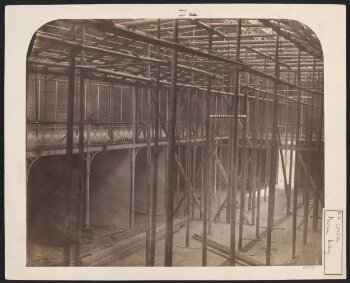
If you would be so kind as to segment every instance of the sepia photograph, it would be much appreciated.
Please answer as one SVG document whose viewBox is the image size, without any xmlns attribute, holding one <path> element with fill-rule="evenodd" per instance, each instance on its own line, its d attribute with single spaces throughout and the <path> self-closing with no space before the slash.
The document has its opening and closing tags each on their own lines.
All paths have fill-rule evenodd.
<svg viewBox="0 0 350 283">
<path fill-rule="evenodd" d="M 309 265 L 321 264 L 321 225 L 324 202 L 323 185 L 324 174 L 323 101 L 323 53 L 318 37 L 308 27 L 298 21 L 277 19 L 179 19 L 56 20 L 40 27 L 35 34 L 27 56 L 27 248 L 27 266 L 58 266 L 62 265 L 85 266 L 132 266 Z"/>
<path fill-rule="evenodd" d="M 232 17 L 206 16 L 193 6 L 170 5 L 176 13 L 171 16 L 144 16 L 132 15 L 91 17 L 82 15 L 77 18 L 58 15 L 36 27 L 25 47 L 26 53 L 20 57 L 25 68 L 21 72 L 23 102 L 21 115 L 25 120 L 20 128 L 24 147 L 16 156 L 25 166 L 21 203 L 24 227 L 21 236 L 25 248 L 21 252 L 23 268 L 47 268 L 49 274 L 52 267 L 68 268 L 139 267 L 169 267 L 216 267 L 239 272 L 255 272 L 249 268 L 298 267 L 310 273 L 317 269 L 323 275 L 344 275 L 345 207 L 340 201 L 338 207 L 327 205 L 335 193 L 345 200 L 345 187 L 338 190 L 326 186 L 327 172 L 325 145 L 333 144 L 333 134 L 324 134 L 329 127 L 328 121 L 338 110 L 326 111 L 326 52 L 318 34 L 305 22 L 296 17 Z"/>
</svg>

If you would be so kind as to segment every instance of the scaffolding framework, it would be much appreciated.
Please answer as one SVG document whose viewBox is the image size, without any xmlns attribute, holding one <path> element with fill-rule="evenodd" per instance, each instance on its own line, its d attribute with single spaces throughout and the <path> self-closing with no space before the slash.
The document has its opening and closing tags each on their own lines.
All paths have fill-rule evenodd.
<svg viewBox="0 0 350 283">
<path fill-rule="evenodd" d="M 91 164 L 96 153 L 122 149 L 130 150 L 131 165 L 130 229 L 134 228 L 135 162 L 139 148 L 146 148 L 147 188 L 146 266 L 154 266 L 157 235 L 158 156 L 161 148 L 166 148 L 166 209 L 164 266 L 173 266 L 173 252 L 174 218 L 183 206 L 186 219 L 186 247 L 189 246 L 191 220 L 198 216 L 202 223 L 202 265 L 206 267 L 209 246 L 218 245 L 207 239 L 212 232 L 212 223 L 220 220 L 226 208 L 226 221 L 230 226 L 230 243 L 228 250 L 230 265 L 244 262 L 243 247 L 244 224 L 248 223 L 256 227 L 256 240 L 266 233 L 266 265 L 271 265 L 274 222 L 275 190 L 278 171 L 281 163 L 286 201 L 286 215 L 293 217 L 291 258 L 295 259 L 298 203 L 298 190 L 303 190 L 303 243 L 307 244 L 308 224 L 311 209 L 313 231 L 317 231 L 319 210 L 324 206 L 323 169 L 323 55 L 317 36 L 306 26 L 294 20 L 180 19 L 86 20 L 59 20 L 45 24 L 36 32 L 34 44 L 27 59 L 27 181 L 32 164 L 39 158 L 56 155 L 66 155 L 67 164 L 65 213 L 66 223 L 63 250 L 63 265 L 85 265 L 81 260 L 81 234 L 91 230 L 89 219 L 89 193 Z M 76 197 L 72 195 L 74 157 L 76 153 L 79 161 L 79 187 Z M 260 232 L 260 205 L 263 200 L 268 202 L 267 226 L 265 232 Z M 213 197 L 217 193 L 218 211 L 213 210 Z M 226 197 L 220 200 L 218 192 L 226 190 Z M 74 243 L 74 261 L 70 258 L 72 243 Z M 78 220 L 73 228 L 71 221 L 73 214 Z M 185 188 L 180 196 L 180 178 Z M 252 212 L 250 220 L 245 214 L 246 209 Z M 71 206 L 74 198 L 78 205 Z"/>
</svg>

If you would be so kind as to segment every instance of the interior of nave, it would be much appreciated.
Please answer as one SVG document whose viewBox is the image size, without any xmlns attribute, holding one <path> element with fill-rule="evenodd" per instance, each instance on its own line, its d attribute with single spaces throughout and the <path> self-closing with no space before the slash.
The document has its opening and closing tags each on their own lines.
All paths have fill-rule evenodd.
<svg viewBox="0 0 350 283">
<path fill-rule="evenodd" d="M 27 141 L 27 266 L 240 266 L 271 265 L 321 265 L 322 209 L 324 205 L 323 74 L 322 48 L 316 35 L 304 24 L 291 20 L 267 19 L 203 19 L 182 18 L 174 19 L 59 20 L 44 24 L 34 35 L 27 55 Z"/>
</svg>

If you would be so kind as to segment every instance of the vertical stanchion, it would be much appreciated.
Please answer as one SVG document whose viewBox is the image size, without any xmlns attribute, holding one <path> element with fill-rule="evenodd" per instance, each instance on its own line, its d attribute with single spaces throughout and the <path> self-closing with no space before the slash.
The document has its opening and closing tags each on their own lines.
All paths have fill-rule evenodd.
<svg viewBox="0 0 350 283">
<path fill-rule="evenodd" d="M 226 222 L 230 223 L 231 211 L 231 199 L 233 180 L 232 181 L 233 174 L 232 176 L 233 166 L 233 151 L 232 153 L 233 147 L 233 138 L 234 140 L 233 132 L 233 128 L 234 120 L 232 117 L 228 122 L 229 127 L 229 131 L 228 152 L 227 156 L 228 162 L 228 180 L 227 193 L 228 199 L 227 197 L 226 212 Z M 234 114 L 233 110 L 234 106 L 234 97 L 231 97 L 231 99 L 230 103 L 231 103 L 230 107 L 227 107 L 227 113 L 230 114 Z M 230 76 L 230 84 L 232 87 L 233 83 L 233 76 Z"/>
<path fill-rule="evenodd" d="M 113 139 L 113 130 L 111 122 L 112 120 L 112 107 L 111 109 L 112 103 L 112 96 L 113 84 L 109 83 L 108 86 L 108 108 L 107 112 L 108 120 L 108 127 L 107 125 L 108 131 L 108 136 L 112 141 Z"/>
<path fill-rule="evenodd" d="M 73 133 L 74 105 L 74 100 L 75 78 L 75 63 L 76 51 L 73 46 L 69 51 L 69 62 L 68 79 L 68 83 L 67 124 L 66 155 L 67 153 L 66 166 L 66 193 L 65 197 L 66 201 L 65 214 L 67 220 L 65 235 L 63 254 L 63 266 L 70 266 L 71 226 L 71 203 L 72 183 L 73 161 L 73 145 L 74 139 Z M 75 39 L 76 27 L 73 27 L 72 31 L 72 39 Z"/>
<path fill-rule="evenodd" d="M 197 169 L 196 171 L 197 165 L 197 120 L 197 102 L 198 94 L 196 89 L 193 99 L 194 99 L 193 104 L 194 109 L 193 114 L 194 134 L 193 139 L 194 143 L 193 150 L 193 156 L 192 175 L 192 185 L 196 193 L 196 175 Z M 194 202 L 192 199 L 192 218 L 194 218 Z"/>
<path fill-rule="evenodd" d="M 80 254 L 82 221 L 82 198 L 84 187 L 83 189 L 84 183 L 84 124 L 85 108 L 84 110 L 85 104 L 85 87 L 84 72 L 80 69 L 80 90 L 79 88 L 80 93 L 79 98 L 79 183 L 77 197 L 77 213 L 76 211 L 77 217 L 76 233 L 75 244 L 75 266 L 81 266 Z M 83 25 L 81 28 L 82 43 L 86 42 L 85 41 L 85 28 Z M 85 52 L 83 49 L 81 52 L 81 64 L 84 65 L 85 61 Z"/>
<path fill-rule="evenodd" d="M 213 166 L 214 166 L 213 162 L 214 142 L 215 144 L 214 135 L 214 123 L 215 119 L 210 119 L 209 122 L 209 151 L 210 155 L 209 162 L 209 172 L 208 177 L 209 175 L 208 189 L 209 187 L 208 196 L 208 234 L 211 235 L 212 233 L 212 205 L 213 199 L 214 179 L 214 170 Z M 209 109 L 209 113 L 212 113 L 213 106 L 213 100 L 211 96 L 209 101 L 210 105 Z"/>
<path fill-rule="evenodd" d="M 263 142 L 262 144 L 263 138 L 265 125 L 263 124 L 261 125 L 260 134 L 260 146 L 259 150 L 257 147 L 258 161 L 258 165 L 259 163 L 257 176 L 258 182 L 257 200 L 256 219 L 256 239 L 260 238 L 259 232 L 260 220 L 260 204 L 261 198 L 260 200 L 261 194 L 261 184 L 263 164 Z M 259 100 L 259 94 L 260 93 L 256 92 L 256 99 Z M 264 119 L 263 115 L 261 115 L 262 116 L 261 118 L 264 124 L 265 119 Z M 262 113 L 262 109 L 260 106 L 260 110 Z M 260 117 L 258 115 L 259 119 L 260 121 Z"/>
<path fill-rule="evenodd" d="M 289 202 L 291 202 L 291 198 L 292 188 L 291 184 L 292 182 L 293 162 L 293 157 L 294 149 L 293 151 L 294 139 L 295 134 L 294 127 L 296 125 L 291 124 L 291 133 L 290 144 L 289 161 L 289 165 L 288 172 L 289 170 L 288 177 L 288 186 Z M 293 113 L 295 112 L 294 105 L 294 103 L 291 103 L 291 107 L 290 112 Z"/>
<path fill-rule="evenodd" d="M 147 175 L 147 217 L 146 240 L 146 266 L 151 266 L 150 258 L 151 236 L 151 231 L 152 205 L 153 207 L 152 200 L 153 189 L 152 184 L 152 172 L 151 168 L 152 164 L 152 161 L 151 132 L 152 117 L 151 113 L 152 109 L 151 104 L 151 85 L 146 86 L 146 103 L 147 107 L 146 114 L 147 115 L 146 120 L 146 141 L 147 145 L 146 156 L 147 169 L 146 167 Z M 150 76 L 151 70 L 150 71 L 150 64 L 148 67 L 148 76 Z M 150 56 L 150 45 L 148 45 L 148 56 Z"/>
<path fill-rule="evenodd" d="M 288 189 L 288 183 L 287 178 L 285 165 L 285 161 L 282 148 L 281 148 L 278 150 L 280 154 L 282 168 L 284 184 L 284 188 L 287 202 L 289 202 Z M 279 130 L 277 130 L 278 142 L 278 146 L 281 147 L 282 147 L 282 143 L 280 135 Z M 277 166 L 279 165 L 278 158 L 277 160 Z M 287 209 L 287 213 L 288 215 L 288 211 Z M 278 154 L 277 155 L 278 157 Z M 277 172 L 276 173 L 277 175 Z"/>
<path fill-rule="evenodd" d="M 131 174 L 130 201 L 130 222 L 129 224 L 131 229 L 135 228 L 134 227 L 135 211 L 135 177 L 136 159 L 136 151 L 135 147 L 132 147 L 131 150 Z"/>
<path fill-rule="evenodd" d="M 135 146 L 137 134 L 136 122 L 137 118 L 137 112 L 138 110 L 136 100 L 137 102 L 137 95 L 138 91 L 135 85 L 132 89 L 132 131 L 133 145 L 131 149 L 131 167 L 130 198 L 130 221 L 129 225 L 131 229 L 134 228 L 135 206 L 135 179 L 136 159 L 136 150 Z"/>
<path fill-rule="evenodd" d="M 321 159 L 322 149 L 322 134 L 324 114 L 323 101 L 323 97 L 319 97 L 320 102 L 319 105 L 319 116 L 318 135 L 318 139 L 317 144 L 318 142 L 317 157 L 319 158 L 315 158 L 317 161 L 315 173 L 320 175 L 319 176 L 315 193 L 314 200 L 313 222 L 313 230 L 317 232 L 318 224 L 318 215 L 319 207 L 320 193 L 322 185 L 322 179 L 321 181 L 322 171 L 321 173 L 322 168 L 321 164 L 323 164 L 324 163 L 317 159 Z"/>
<path fill-rule="evenodd" d="M 150 257 L 150 265 L 154 267 L 155 261 L 155 255 L 156 233 L 156 226 L 157 204 L 157 200 L 158 196 L 157 192 L 158 188 L 157 189 L 158 177 L 158 163 L 159 141 L 159 128 L 160 118 L 159 107 L 160 87 L 159 83 L 160 75 L 160 67 L 158 63 L 156 66 L 156 83 L 154 93 L 154 109 L 155 113 L 154 118 L 154 127 L 155 131 L 154 142 L 153 175 L 152 205 L 151 226 L 151 234 Z M 160 19 L 158 19 L 157 28 L 157 37 L 160 38 Z M 157 58 L 161 57 L 160 56 L 160 48 L 158 45 L 156 51 Z"/>
<path fill-rule="evenodd" d="M 211 107 L 211 78 L 209 78 L 207 89 L 205 96 L 205 130 L 206 128 L 205 135 L 205 159 L 206 161 L 204 165 L 205 167 L 205 182 L 203 200 L 203 206 L 204 204 L 203 213 L 203 230 L 202 253 L 202 266 L 207 266 L 207 246 L 208 224 L 208 199 L 209 191 L 211 188 L 211 174 L 210 174 L 212 155 L 210 143 L 210 131 L 211 129 L 210 124 L 210 120 L 209 116 Z M 212 33 L 210 30 L 209 35 L 209 43 L 208 52 L 211 53 L 212 43 Z"/>
<path fill-rule="evenodd" d="M 185 122 L 187 125 L 185 126 L 186 134 L 186 139 L 187 143 L 186 148 L 186 172 L 189 183 L 190 185 L 192 182 L 192 177 L 191 162 L 192 164 L 191 157 L 191 109 L 191 90 L 189 90 L 189 93 L 187 99 L 187 113 Z M 186 247 L 189 247 L 190 225 L 190 208 L 191 190 L 189 186 L 189 184 L 186 189 L 187 190 L 186 211 L 186 215 L 187 219 L 186 224 Z"/>
<path fill-rule="evenodd" d="M 84 196 L 85 200 L 85 204 L 84 209 L 85 209 L 84 218 L 84 230 L 89 231 L 90 229 L 90 167 L 91 163 L 90 150 L 91 150 L 90 145 L 90 136 L 91 124 L 89 123 L 88 122 L 87 127 L 86 147 L 85 166 L 86 174 L 85 189 Z M 89 95 L 85 95 L 85 101 L 86 105 L 85 110 L 85 120 L 87 117 L 88 109 L 87 105 L 90 104 L 90 98 L 88 99 L 86 98 L 90 96 L 90 81 L 91 80 L 87 80 L 87 92 Z"/>
<path fill-rule="evenodd" d="M 305 171 L 306 178 L 308 180 L 304 183 L 306 183 L 304 190 L 305 190 L 304 213 L 303 232 L 303 243 L 305 244 L 307 243 L 307 239 L 309 211 L 309 187 L 311 186 L 310 179 L 312 172 L 311 170 L 312 156 L 312 141 L 313 125 L 313 121 L 314 99 L 314 94 L 311 93 L 311 100 L 309 104 L 309 111 L 307 119 L 308 124 L 307 122 L 308 129 L 307 134 L 309 135 L 305 138 L 306 144 L 306 148 L 308 148 L 307 162 L 308 162 L 310 170 L 307 174 Z M 315 66 L 315 60 L 314 58 L 313 72 L 314 74 Z M 312 86 L 314 86 L 314 76 L 313 74 L 312 82 Z"/>
<path fill-rule="evenodd" d="M 237 182 L 238 170 L 238 129 L 239 91 L 239 76 L 240 74 L 238 70 L 235 70 L 234 77 L 234 103 L 233 116 L 234 114 L 233 123 L 233 137 L 232 152 L 233 162 L 232 182 L 230 185 L 229 190 L 231 190 L 231 193 L 229 201 L 230 211 L 230 265 L 233 266 L 235 265 L 236 253 L 236 202 L 237 187 L 238 181 Z M 241 24 L 241 19 L 238 20 L 237 32 L 236 61 L 239 61 L 240 55 Z"/>
<path fill-rule="evenodd" d="M 46 121 L 47 117 L 47 88 L 48 80 L 48 76 L 45 72 L 44 81 L 44 99 L 43 120 Z"/>
<path fill-rule="evenodd" d="M 54 100 L 54 121 L 57 122 L 57 112 L 58 96 L 57 94 L 58 90 L 58 82 L 59 81 L 55 80 L 55 85 Z M 57 128 L 57 127 L 56 123 L 55 126 L 55 132 Z"/>
<path fill-rule="evenodd" d="M 287 162 L 288 144 L 288 140 L 289 134 L 288 136 L 289 118 L 289 109 L 288 92 L 286 95 L 286 112 L 285 137 L 285 169 L 287 166 Z M 290 208 L 291 196 L 290 183 L 287 182 L 287 214 L 289 214 L 291 213 Z M 291 149 L 289 152 L 289 155 L 291 155 L 292 151 Z M 288 78 L 289 76 L 289 71 L 288 73 Z M 288 165 L 291 166 L 291 164 Z"/>
<path fill-rule="evenodd" d="M 257 181 L 257 176 L 258 154 L 258 130 L 259 116 L 258 118 L 259 110 L 259 98 L 257 90 L 255 93 L 253 117 L 252 134 L 252 140 L 253 146 L 252 151 L 253 157 L 251 165 L 252 167 L 252 177 L 251 175 L 252 181 L 252 225 L 255 225 L 257 200 L 256 201 Z"/>
<path fill-rule="evenodd" d="M 291 200 L 289 200 L 291 203 L 292 184 L 293 163 L 293 156 L 294 152 L 293 149 L 295 133 L 295 123 L 291 122 L 291 136 L 290 147 L 289 164 L 288 183 L 288 189 L 290 197 L 288 198 Z M 291 108 L 290 112 L 292 113 L 292 116 L 293 118 L 296 111 L 295 107 L 296 105 L 293 101 L 291 104 Z M 297 77 L 295 74 L 294 79 L 294 83 L 298 82 L 297 81 Z"/>
<path fill-rule="evenodd" d="M 269 107 L 270 99 L 270 95 L 266 90 L 265 110 L 265 159 L 265 176 L 264 197 L 264 201 L 266 201 L 266 196 L 268 184 L 269 177 L 268 172 L 269 174 L 269 160 L 270 156 L 269 151 L 269 135 L 270 131 L 269 128 L 270 122 Z M 267 69 L 267 61 L 265 58 L 264 70 L 266 73 Z M 267 91 L 268 89 L 268 84 L 266 87 Z"/>
<path fill-rule="evenodd" d="M 222 183 L 221 177 L 221 173 L 220 172 L 216 173 L 218 174 L 217 193 L 217 209 L 219 209 L 221 204 Z M 219 127 L 219 131 L 220 139 L 218 144 L 221 146 L 223 145 L 223 129 L 222 125 L 223 125 L 222 121 L 220 121 L 218 127 Z M 223 97 L 218 96 L 219 101 L 221 101 L 218 112 L 224 113 L 223 112 Z M 222 155 L 223 148 L 221 147 L 217 147 L 217 148 L 219 152 L 219 159 L 222 160 L 223 160 L 223 153 Z M 217 221 L 220 222 L 220 212 L 217 218 Z M 215 163 L 217 166 L 216 162 Z"/>
<path fill-rule="evenodd" d="M 304 199 L 304 211 L 303 234 L 303 244 L 307 244 L 307 231 L 309 224 L 309 187 L 311 186 L 310 179 L 312 173 L 311 169 L 312 151 L 312 136 L 313 110 L 314 96 L 315 95 L 311 94 L 311 100 L 309 106 L 309 112 L 306 120 L 307 122 L 306 127 L 308 127 L 307 134 L 305 138 L 305 148 L 308 148 L 308 153 L 306 150 L 305 153 L 305 158 L 308 165 L 309 163 L 309 172 L 305 172 L 305 176 Z"/>
<path fill-rule="evenodd" d="M 301 111 L 300 107 L 301 101 L 301 94 L 299 89 L 298 91 L 298 96 L 296 108 L 296 123 L 295 127 L 296 139 L 295 144 L 296 142 L 295 158 L 294 177 L 294 181 L 293 204 L 293 213 L 292 236 L 292 258 L 295 259 L 296 253 L 296 244 L 297 212 L 297 208 L 298 188 L 298 168 L 299 164 L 297 156 L 299 151 L 298 149 L 300 145 L 299 144 L 299 137 L 300 131 L 299 133 L 300 123 L 300 117 Z M 298 63 L 297 82 L 299 86 L 300 84 L 300 80 L 301 76 L 300 71 L 300 62 L 301 52 L 299 48 L 298 55 Z"/>
<path fill-rule="evenodd" d="M 197 89 L 193 97 L 193 105 L 194 109 L 193 113 L 194 121 L 194 137 L 193 156 L 192 175 L 192 185 L 195 191 L 193 192 L 196 192 L 196 178 L 197 152 Z M 194 202 L 192 198 L 192 218 L 194 218 Z"/>
<path fill-rule="evenodd" d="M 167 175 L 166 198 L 167 196 L 166 205 L 166 221 L 165 244 L 165 266 L 172 266 L 173 233 L 173 191 L 175 164 L 175 134 L 176 112 L 176 108 L 177 96 L 176 92 L 177 78 L 177 62 L 178 54 L 177 50 L 172 50 L 171 74 L 171 78 L 169 111 L 168 132 L 168 162 Z M 174 21 L 173 36 L 174 42 L 178 42 L 178 21 L 176 18 Z"/>
<path fill-rule="evenodd" d="M 247 134 L 248 112 L 247 103 L 248 105 L 248 88 L 245 88 L 244 92 L 243 109 L 243 113 L 247 115 L 243 122 L 242 145 L 241 149 L 242 155 L 241 162 L 242 178 L 240 195 L 239 224 L 238 250 L 241 251 L 242 249 L 242 244 L 244 221 L 245 201 L 246 197 L 247 175 L 248 168 L 247 167 L 247 151 L 246 144 Z"/>
<path fill-rule="evenodd" d="M 39 79 L 37 72 L 35 75 L 35 117 L 36 121 L 39 121 L 40 119 L 40 92 L 41 88 L 40 83 L 40 77 Z M 36 135 L 38 138 L 39 132 L 39 123 L 36 128 Z"/>
<path fill-rule="evenodd" d="M 222 185 L 222 179 L 220 171 L 218 174 L 218 186 L 217 197 L 218 209 L 220 208 L 221 202 Z M 223 160 L 223 148 L 219 148 L 219 159 L 222 160 Z M 217 219 L 218 222 L 220 222 L 220 212 Z M 222 141 L 221 144 L 222 146 Z"/>
<path fill-rule="evenodd" d="M 278 120 L 278 100 L 277 89 L 278 85 L 275 80 L 273 88 L 273 119 L 272 124 L 271 147 L 270 169 L 269 180 L 269 188 L 268 205 L 267 228 L 267 233 L 266 256 L 266 264 L 267 266 L 271 265 L 271 250 L 272 230 L 274 222 L 274 216 L 275 196 L 276 174 L 278 147 L 277 142 Z M 279 34 L 276 38 L 275 61 L 275 77 L 278 78 L 279 76 L 278 52 L 279 46 Z"/>
<path fill-rule="evenodd" d="M 203 219 L 203 212 L 202 214 L 203 208 L 203 203 L 204 187 L 204 165 L 202 165 L 201 168 L 201 186 L 200 209 L 200 219 Z M 201 161 L 203 160 L 204 156 L 204 148 L 203 143 L 201 146 Z M 200 142 L 202 143 L 204 142 Z"/>
</svg>

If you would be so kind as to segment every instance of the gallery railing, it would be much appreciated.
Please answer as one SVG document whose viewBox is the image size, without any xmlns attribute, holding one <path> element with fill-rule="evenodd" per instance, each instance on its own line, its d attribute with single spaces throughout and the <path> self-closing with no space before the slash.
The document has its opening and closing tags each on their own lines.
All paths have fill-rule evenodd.
<svg viewBox="0 0 350 283">
<path fill-rule="evenodd" d="M 134 143 L 146 142 L 147 125 L 143 122 L 134 123 L 128 122 L 118 122 L 90 121 L 84 121 L 84 142 L 85 146 L 90 145 L 106 145 L 126 143 Z M 60 148 L 64 148 L 66 145 L 67 126 L 65 121 L 27 121 L 27 151 L 31 151 Z M 178 121 L 176 129 L 176 138 L 185 140 L 189 138 L 194 142 L 194 138 L 199 139 L 205 138 L 205 123 L 194 123 L 190 126 L 184 121 Z M 228 137 L 230 132 L 230 121 L 221 120 L 214 123 L 214 136 L 219 139 Z M 289 124 L 283 124 L 279 126 L 279 130 L 282 144 L 285 144 L 285 139 L 290 140 L 293 132 L 293 125 Z M 74 147 L 78 147 L 79 139 L 79 121 L 73 122 L 73 143 Z M 159 128 L 159 140 L 163 141 L 167 139 L 167 127 L 166 123 L 162 123 Z M 300 130 L 300 138 L 305 140 L 307 133 L 307 129 L 305 125 L 301 125 Z M 312 132 L 313 140 L 317 140 L 318 134 L 317 127 Z M 155 134 L 154 127 L 150 127 L 151 140 L 154 140 Z M 257 131 L 258 135 L 258 139 L 261 139 L 261 126 L 258 126 Z M 252 131 L 250 128 L 247 132 L 248 138 L 252 138 Z M 238 133 L 241 138 L 243 131 L 241 125 Z M 266 138 L 266 131 L 262 139 L 270 138 L 270 134 Z"/>
</svg>

